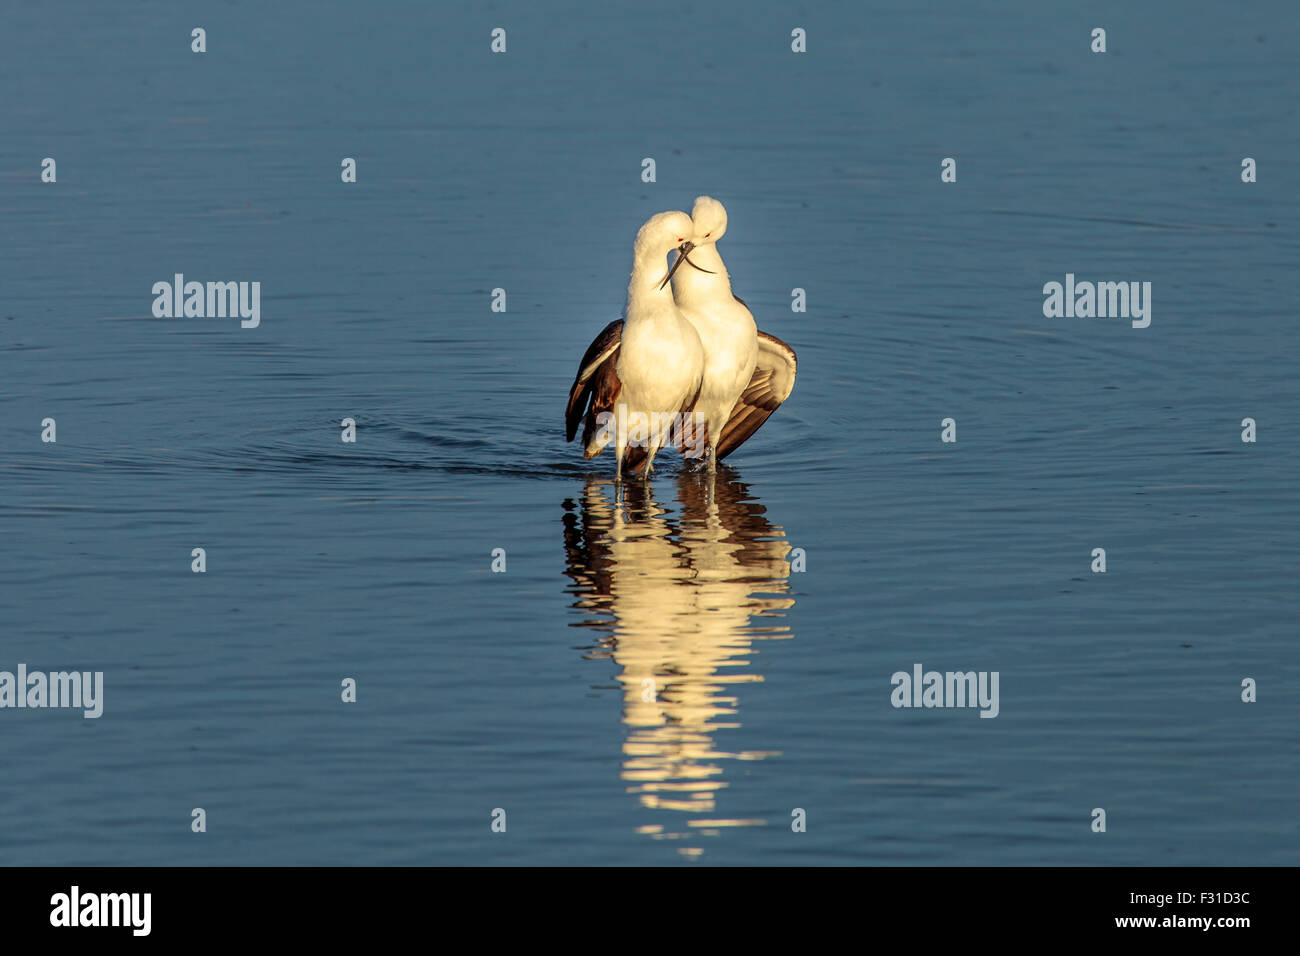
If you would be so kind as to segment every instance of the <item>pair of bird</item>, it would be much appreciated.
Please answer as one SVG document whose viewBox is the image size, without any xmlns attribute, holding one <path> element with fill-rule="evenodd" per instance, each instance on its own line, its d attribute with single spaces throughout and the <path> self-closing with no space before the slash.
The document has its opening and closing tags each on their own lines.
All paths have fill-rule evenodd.
<svg viewBox="0 0 1300 956">
<path fill-rule="evenodd" d="M 747 305 L 733 294 L 728 274 L 716 246 L 727 229 L 727 212 L 719 201 L 703 195 L 696 200 L 690 216 L 675 210 L 652 216 L 638 232 L 624 318 L 608 324 L 583 355 L 566 407 L 566 440 L 572 441 L 581 422 L 584 457 L 593 458 L 612 442 L 617 460 L 616 481 L 621 481 L 625 462 L 633 474 L 649 477 L 657 451 L 669 443 L 691 457 L 705 456 L 708 472 L 714 473 L 717 463 L 748 439 L 791 393 L 797 368 L 796 352 L 778 338 L 759 331 Z M 676 251 L 670 269 L 665 260 Z"/>
</svg>

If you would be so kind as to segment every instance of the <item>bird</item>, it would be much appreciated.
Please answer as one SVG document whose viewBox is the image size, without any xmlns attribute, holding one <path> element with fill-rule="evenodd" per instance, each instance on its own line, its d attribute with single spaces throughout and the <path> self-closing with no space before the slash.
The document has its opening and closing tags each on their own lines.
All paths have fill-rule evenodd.
<svg viewBox="0 0 1300 956">
<path fill-rule="evenodd" d="M 691 213 L 694 229 L 688 263 L 693 269 L 676 269 L 685 253 L 679 252 L 672 281 L 675 302 L 699 335 L 706 356 L 700 395 L 695 405 L 695 414 L 702 419 L 707 438 L 707 471 L 714 474 L 717 463 L 746 441 L 791 394 L 797 369 L 795 350 L 775 336 L 759 331 L 747 304 L 732 292 L 730 278 L 716 245 L 727 231 L 727 213 L 722 203 L 708 196 L 698 196 Z"/>
<path fill-rule="evenodd" d="M 579 422 L 584 424 L 582 443 L 586 459 L 598 456 L 611 441 L 615 442 L 616 482 L 621 482 L 625 457 L 632 471 L 647 479 L 653 469 L 653 459 L 664 443 L 677 443 L 699 394 L 705 358 L 698 333 L 677 308 L 669 283 L 693 247 L 694 220 L 679 210 L 653 215 L 638 231 L 624 317 L 609 324 L 592 343 L 581 360 L 566 406 L 566 441 L 573 441 Z M 679 256 L 669 269 L 667 255 L 675 249 Z"/>
</svg>

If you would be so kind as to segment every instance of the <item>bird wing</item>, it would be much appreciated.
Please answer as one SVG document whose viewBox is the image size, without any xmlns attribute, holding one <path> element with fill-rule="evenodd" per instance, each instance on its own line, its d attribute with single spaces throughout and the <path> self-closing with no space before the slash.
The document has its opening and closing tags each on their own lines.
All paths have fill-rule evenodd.
<svg viewBox="0 0 1300 956">
<path fill-rule="evenodd" d="M 566 442 L 574 439 L 579 423 L 583 425 L 582 443 L 586 458 L 594 457 L 604 446 L 592 451 L 592 443 L 599 429 L 598 418 L 602 413 L 613 411 L 622 387 L 617 372 L 617 365 L 620 353 L 623 323 L 621 319 L 608 324 L 590 345 L 581 362 L 566 405 Z M 643 447 L 630 444 L 624 451 L 624 468 L 634 475 L 640 474 L 648 460 L 647 450 Z"/>
<path fill-rule="evenodd" d="M 793 388 L 797 367 L 797 358 L 793 349 L 786 343 L 772 335 L 759 331 L 757 335 L 759 348 L 756 366 L 750 382 L 737 401 L 727 422 L 724 426 L 716 450 L 717 460 L 721 460 L 746 441 L 789 396 Z"/>
<path fill-rule="evenodd" d="M 570 391 L 565 413 L 566 441 L 572 441 L 590 405 L 594 416 L 597 395 L 609 391 L 611 384 L 615 395 L 618 390 L 616 367 L 621 340 L 623 320 L 619 319 L 609 323 L 593 341 L 582 358 L 578 371 Z"/>
</svg>

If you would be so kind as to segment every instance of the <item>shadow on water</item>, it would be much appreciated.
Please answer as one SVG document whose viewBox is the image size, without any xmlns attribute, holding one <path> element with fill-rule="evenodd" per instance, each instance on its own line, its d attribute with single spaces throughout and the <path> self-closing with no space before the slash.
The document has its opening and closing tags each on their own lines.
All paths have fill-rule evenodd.
<svg viewBox="0 0 1300 956">
<path fill-rule="evenodd" d="M 714 745 L 717 732 L 740 727 L 735 686 L 764 680 L 748 661 L 755 640 L 793 638 L 784 613 L 795 604 L 789 583 L 788 544 L 783 529 L 767 520 L 764 506 L 724 467 L 715 478 L 683 473 L 675 479 L 675 499 L 662 503 L 655 498 L 655 484 L 627 483 L 621 503 L 615 499 L 611 482 L 589 478 L 579 501 L 566 500 L 563 525 L 569 590 L 582 620 L 571 626 L 593 628 L 599 635 L 586 658 L 613 660 L 623 692 L 622 720 L 626 727 L 621 776 L 643 807 L 667 812 L 637 830 L 656 839 L 680 840 L 682 855 L 699 856 L 701 837 L 716 836 L 721 827 L 764 825 L 765 820 L 728 818 L 720 800 L 728 760 L 759 760 L 777 753 L 764 751 L 729 752 Z"/>
</svg>

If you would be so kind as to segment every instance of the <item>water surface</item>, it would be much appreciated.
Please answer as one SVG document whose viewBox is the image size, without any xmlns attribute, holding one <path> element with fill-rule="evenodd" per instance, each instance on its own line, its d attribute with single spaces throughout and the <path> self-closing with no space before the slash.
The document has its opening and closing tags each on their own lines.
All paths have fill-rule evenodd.
<svg viewBox="0 0 1300 956">
<path fill-rule="evenodd" d="M 0 668 L 103 670 L 106 713 L 0 710 L 0 860 L 12 864 L 756 864 L 1291 864 L 1297 859 L 1297 458 L 1295 290 L 1300 23 L 1293 4 L 1103 4 L 1091 10 L 1022 1 L 936 11 L 902 3 L 796 11 L 776 2 L 628 7 L 499 3 L 482 11 L 408 3 L 367 10 L 332 1 L 292 7 L 160 3 L 12 9 L 0 41 L 0 211 L 6 238 L 0 282 Z M 648 216 L 707 193 L 727 203 L 731 223 L 720 252 L 761 327 L 791 343 L 801 361 L 794 395 L 711 484 L 670 462 L 616 507 L 610 460 L 587 461 L 562 439 L 562 404 L 582 350 L 622 306 L 634 232 Z M 913 667 L 1000 672 L 1000 712 L 892 709 L 890 675 Z M 1078 278 L 1152 282 L 1152 323 L 1043 317 L 1043 283 Z M 187 278 L 262 282 L 262 321 L 152 318 L 153 282 Z M 1091 27 L 1107 27 L 1109 52 L 1088 52 Z M 489 53 L 492 27 L 508 29 L 508 53 Z M 208 53 L 190 53 L 191 27 L 208 30 Z M 792 27 L 808 29 L 808 53 L 790 53 Z M 1240 182 L 1241 157 L 1258 160 L 1259 182 Z M 958 182 L 939 182 L 941 158 L 957 158 Z M 58 183 L 38 181 L 44 156 L 57 158 Z M 341 158 L 357 158 L 358 182 L 340 183 Z M 1244 677 L 1258 681 L 1259 703 L 1239 701 Z M 1108 811 L 1108 833 L 1089 831 L 1094 807 Z M 190 833 L 192 808 L 207 810 L 207 833 Z M 1095 547 L 1107 549 L 1107 573 L 1089 573 Z M 340 702 L 342 678 L 357 680 L 357 703 Z M 194 547 L 207 549 L 207 573 L 189 571 Z M 57 444 L 39 441 L 45 417 L 57 419 Z M 339 441 L 344 417 L 357 421 L 357 443 Z M 1258 422 L 1257 443 L 1239 440 L 1244 417 Z"/>
</svg>

